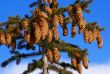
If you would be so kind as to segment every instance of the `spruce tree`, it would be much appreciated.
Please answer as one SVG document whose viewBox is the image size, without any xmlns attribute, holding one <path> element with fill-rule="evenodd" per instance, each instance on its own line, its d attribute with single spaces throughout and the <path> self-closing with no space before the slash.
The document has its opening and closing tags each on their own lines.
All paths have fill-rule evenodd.
<svg viewBox="0 0 110 74">
<path fill-rule="evenodd" d="M 60 39 L 58 31 L 58 25 L 60 25 L 63 31 L 63 36 L 67 36 L 69 32 L 68 31 L 67 25 L 72 25 L 71 28 L 71 38 L 74 38 L 77 34 L 77 30 L 78 32 L 78 34 L 83 34 L 84 39 L 85 43 L 89 43 L 90 45 L 93 41 L 97 41 L 98 48 L 101 48 L 103 44 L 103 40 L 100 33 L 103 29 L 96 23 L 98 22 L 89 22 L 87 23 L 83 15 L 83 12 L 90 13 L 89 6 L 89 4 L 93 1 L 91 0 L 73 0 L 73 3 L 72 3 L 66 7 L 59 7 L 58 3 L 60 3 L 56 0 L 36 0 L 36 1 L 30 4 L 30 8 L 33 8 L 32 14 L 31 16 L 27 15 L 24 15 L 26 16 L 22 18 L 18 15 L 14 16 L 9 16 L 8 21 L 0 23 L 0 45 L 4 45 L 9 48 L 13 48 L 9 51 L 13 56 L 12 56 L 8 59 L 2 63 L 1 64 L 2 67 L 5 67 L 10 63 L 14 61 L 16 61 L 17 66 L 21 61 L 24 58 L 34 57 L 38 57 L 38 55 L 43 55 L 41 56 L 43 57 L 38 60 L 34 59 L 31 63 L 28 64 L 28 68 L 21 74 L 28 74 L 32 72 L 36 69 L 39 68 L 39 69 L 43 69 L 43 74 L 48 74 L 48 71 L 51 70 L 58 72 L 58 74 L 72 74 L 72 72 L 67 70 L 67 68 L 71 68 L 82 74 L 82 66 L 84 66 L 86 70 L 87 68 L 88 70 L 88 54 L 87 49 L 82 49 L 77 46 L 66 42 Z M 67 63 L 63 62 L 60 61 L 60 56 L 61 58 L 60 52 L 64 52 L 68 53 L 69 58 L 71 59 L 71 63 Z M 27 53 L 21 53 L 20 51 L 25 48 L 27 51 L 32 50 L 33 50 L 33 52 Z M 38 48 L 40 49 L 36 49 L 36 46 L 40 47 Z"/>
</svg>

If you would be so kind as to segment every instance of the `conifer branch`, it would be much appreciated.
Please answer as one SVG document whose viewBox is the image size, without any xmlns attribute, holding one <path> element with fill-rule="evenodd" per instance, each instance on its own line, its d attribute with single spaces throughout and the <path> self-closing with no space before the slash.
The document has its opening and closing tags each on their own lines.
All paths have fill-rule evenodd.
<svg viewBox="0 0 110 74">
<path fill-rule="evenodd" d="M 36 56 L 37 55 L 41 55 L 43 53 L 41 52 L 31 52 L 33 53 L 29 53 L 25 54 L 26 53 L 20 54 L 21 53 L 17 54 L 16 54 L 8 59 L 9 60 L 4 61 L 1 65 L 3 67 L 5 67 L 10 63 L 16 60 L 17 61 L 19 61 L 19 59 L 23 59 Z"/>
</svg>

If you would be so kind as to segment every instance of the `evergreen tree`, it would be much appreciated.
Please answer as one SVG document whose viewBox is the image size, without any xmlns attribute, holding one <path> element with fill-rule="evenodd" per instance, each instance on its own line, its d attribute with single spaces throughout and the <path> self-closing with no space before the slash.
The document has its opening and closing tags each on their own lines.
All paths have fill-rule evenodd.
<svg viewBox="0 0 110 74">
<path fill-rule="evenodd" d="M 81 34 L 83 33 L 85 43 L 91 43 L 96 40 L 98 45 L 98 48 L 101 48 L 103 44 L 103 40 L 100 33 L 103 29 L 95 22 L 86 23 L 86 20 L 84 19 L 83 12 L 90 13 L 88 6 L 92 1 L 93 0 L 77 0 L 66 7 L 59 7 L 58 2 L 57 0 L 37 0 L 37 1 L 30 4 L 30 8 L 34 8 L 34 9 L 31 16 L 25 15 L 25 17 L 21 19 L 19 15 L 15 16 L 10 16 L 8 19 L 8 21 L 0 23 L 0 45 L 4 45 L 9 48 L 13 48 L 10 51 L 11 55 L 12 54 L 14 55 L 12 56 L 1 64 L 2 67 L 5 67 L 10 63 L 14 61 L 16 61 L 17 66 L 19 64 L 23 58 L 34 57 L 39 56 L 37 55 L 42 55 L 42 58 L 38 60 L 34 59 L 31 63 L 28 64 L 28 66 L 27 70 L 23 72 L 23 74 L 27 74 L 33 72 L 35 69 L 40 68 L 38 69 L 43 69 L 43 74 L 48 74 L 48 70 L 53 70 L 59 73 L 60 74 L 72 74 L 72 72 L 68 71 L 67 68 L 71 68 L 79 72 L 79 74 L 82 74 L 82 64 L 87 70 L 88 68 L 88 56 L 87 49 L 81 49 L 77 46 L 66 42 L 60 39 L 59 36 L 58 29 L 58 25 L 60 25 L 63 31 L 63 35 L 66 36 L 68 35 L 68 31 L 67 24 L 72 25 L 71 28 L 71 38 L 74 38 L 77 33 L 76 34 L 77 30 L 76 27 L 78 27 L 78 33 Z M 60 62 L 60 52 L 67 52 L 70 59 L 71 59 L 71 63 Z M 35 52 L 25 53 L 20 53 L 20 52 L 24 47 L 27 51 L 32 50 Z M 39 49 L 34 48 L 39 45 Z"/>
</svg>

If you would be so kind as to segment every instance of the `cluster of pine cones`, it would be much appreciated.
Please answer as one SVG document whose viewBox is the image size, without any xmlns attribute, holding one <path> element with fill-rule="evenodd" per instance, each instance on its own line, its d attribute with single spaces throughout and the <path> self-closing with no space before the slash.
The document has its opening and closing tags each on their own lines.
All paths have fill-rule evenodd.
<svg viewBox="0 0 110 74">
<path fill-rule="evenodd" d="M 79 29 L 79 33 L 82 33 L 84 30 L 86 25 L 86 21 L 84 20 L 83 15 L 82 9 L 80 4 L 75 4 L 74 6 L 70 5 L 68 8 L 68 13 L 69 15 L 72 19 L 72 35 L 73 33 L 72 37 L 74 37 L 76 33 L 74 32 L 77 32 L 73 29 L 75 29 L 75 25 L 78 24 Z M 74 11 L 74 12 L 73 13 L 73 11 Z"/>
<path fill-rule="evenodd" d="M 68 6 L 67 10 L 69 15 L 68 19 L 71 20 L 72 18 L 72 24 L 71 33 L 71 37 L 74 38 L 76 34 L 76 25 L 78 25 L 79 29 L 79 34 L 84 32 L 84 30 L 86 26 L 86 21 L 84 20 L 83 15 L 82 9 L 80 5 L 81 4 L 77 4 L 73 6 L 72 5 Z M 68 32 L 67 23 L 65 20 L 65 18 L 61 13 L 59 16 L 59 22 L 61 26 L 63 29 L 63 35 L 66 36 L 67 36 Z M 74 12 L 73 13 L 73 11 L 74 11 Z M 67 19 L 67 18 L 66 17 L 66 19 Z"/>
<path fill-rule="evenodd" d="M 101 48 L 103 44 L 103 40 L 101 36 L 100 31 L 96 29 L 91 30 L 93 31 L 86 29 L 85 28 L 84 35 L 84 41 L 90 43 L 91 43 L 96 40 L 97 40 L 98 46 L 98 48 Z"/>
<path fill-rule="evenodd" d="M 53 38 L 56 42 L 59 38 L 59 36 L 57 27 L 59 22 L 58 21 L 58 16 L 57 15 L 53 15 L 53 17 L 51 19 L 52 24 L 49 24 L 48 20 L 47 22 L 47 17 L 48 17 L 46 13 L 41 11 L 41 10 L 37 8 L 34 14 L 36 16 L 35 21 L 32 23 L 32 27 L 31 28 L 33 33 L 31 35 L 28 31 L 28 27 L 31 25 L 29 25 L 30 23 L 28 19 L 23 20 L 22 25 L 24 29 L 24 34 L 27 42 L 32 44 L 31 45 L 35 44 L 33 43 L 38 43 L 41 39 L 43 40 L 47 40 L 48 43 L 52 43 L 51 42 Z M 45 6 L 46 11 L 48 11 L 49 15 L 53 12 L 52 11 L 49 7 Z M 33 39 L 33 42 L 32 41 Z"/>
<path fill-rule="evenodd" d="M 57 41 L 59 38 L 59 36 L 57 28 L 58 24 L 60 23 L 60 24 L 63 29 L 63 35 L 66 36 L 67 36 L 68 32 L 67 23 L 65 21 L 65 16 L 64 18 L 63 14 L 54 14 L 52 13 L 57 11 L 57 8 L 53 7 L 55 8 L 50 8 L 49 6 L 45 6 L 41 9 L 37 8 L 36 9 L 33 15 L 36 16 L 35 21 L 33 24 L 34 35 L 33 37 L 34 39 L 33 44 L 36 43 L 37 43 L 41 40 L 39 39 L 45 40 L 45 38 L 48 42 L 49 44 L 52 40 L 53 39 Z M 72 20 L 72 28 L 71 37 L 73 38 L 76 34 L 76 24 L 78 24 L 79 29 L 79 33 L 82 33 L 83 32 L 85 28 L 86 22 L 83 18 L 82 9 L 80 5 L 78 4 L 77 4 L 73 6 L 69 6 L 67 10 L 68 10 L 68 13 Z M 53 3 L 53 5 L 57 4 L 57 1 L 55 0 L 44 0 L 44 3 L 48 2 L 49 4 Z M 28 20 L 26 24 L 26 19 L 23 24 L 23 27 L 26 28 L 29 24 L 29 23 Z M 28 43 L 30 43 L 29 40 L 30 42 L 29 38 L 30 40 L 30 35 L 28 35 L 30 34 L 26 35 L 26 39 Z M 74 10 L 75 12 L 73 13 L 72 11 Z M 49 19 L 48 17 L 49 15 Z"/>
<path fill-rule="evenodd" d="M 16 44 L 16 40 L 13 41 L 14 37 L 20 37 L 21 36 L 21 32 L 19 28 L 18 27 L 16 28 L 15 29 L 14 25 L 10 24 L 8 24 L 7 28 L 6 26 L 7 30 L 5 31 L 0 31 L 0 44 L 3 44 L 1 45 L 5 44 L 7 46 L 11 46 L 13 50 L 14 48 L 15 50 Z"/>
<path fill-rule="evenodd" d="M 60 14 L 54 13 L 58 11 L 58 8 L 54 7 L 52 8 L 49 6 L 44 6 L 41 8 L 36 8 L 36 9 L 33 14 L 34 17 L 35 15 L 35 19 L 33 23 L 31 23 L 32 25 L 31 29 L 33 30 L 31 34 L 26 32 L 28 29 L 28 27 L 30 23 L 28 19 L 25 19 L 22 24 L 24 28 L 24 31 L 28 34 L 24 34 L 27 42 L 31 44 L 32 46 L 34 43 L 38 43 L 42 38 L 42 40 L 46 40 L 48 43 L 52 43 L 50 42 L 54 39 L 55 41 L 59 40 L 59 35 L 57 26 L 58 26 L 59 23 L 63 30 L 63 35 L 66 36 L 67 36 L 68 32 L 67 23 L 67 18 L 69 21 L 69 23 L 71 19 L 72 21 L 71 36 L 72 38 L 75 37 L 76 33 L 76 25 L 78 25 L 79 29 L 79 33 L 84 33 L 84 38 L 85 42 L 93 43 L 91 42 L 97 39 L 99 49 L 100 47 L 101 49 L 103 42 L 100 34 L 101 33 L 97 31 L 97 35 L 96 32 L 96 30 L 90 31 L 89 32 L 86 28 L 86 25 L 87 27 L 86 22 L 83 17 L 83 12 L 82 8 L 80 4 L 74 4 L 76 5 L 72 5 L 68 6 L 67 10 L 69 15 L 70 16 L 66 18 L 63 14 Z M 53 2 L 53 5 L 57 4 L 57 1 L 55 0 L 44 0 L 44 4 L 45 3 L 49 2 L 47 3 L 52 4 Z"/>
<path fill-rule="evenodd" d="M 76 68 L 76 70 L 80 73 L 78 74 L 82 74 L 82 64 L 86 70 L 87 68 L 88 70 L 88 59 L 87 55 L 83 55 L 83 57 L 80 52 L 76 51 L 75 52 L 75 57 L 71 59 L 71 63 L 74 68 Z"/>
<path fill-rule="evenodd" d="M 71 34 L 73 38 L 76 34 L 76 27 L 75 27 L 77 23 L 79 28 L 79 33 L 84 33 L 84 41 L 90 43 L 91 43 L 95 40 L 97 40 L 98 46 L 98 48 L 101 48 L 103 44 L 103 40 L 101 36 L 100 32 L 97 28 L 96 30 L 95 27 L 94 28 L 92 31 L 85 27 L 87 26 L 86 23 L 86 22 L 83 17 L 81 5 L 79 4 L 77 4 L 73 6 L 69 6 L 68 9 L 68 13 L 69 15 L 72 19 L 72 33 Z M 92 26 L 93 28 L 94 24 L 92 25 L 91 23 L 91 28 Z M 71 11 L 75 10 L 75 12 L 73 12 Z"/>
<path fill-rule="evenodd" d="M 52 50 L 48 50 L 46 54 L 48 59 L 50 63 L 57 62 L 59 62 L 60 58 L 60 53 L 57 48 L 53 48 L 53 52 Z"/>
</svg>

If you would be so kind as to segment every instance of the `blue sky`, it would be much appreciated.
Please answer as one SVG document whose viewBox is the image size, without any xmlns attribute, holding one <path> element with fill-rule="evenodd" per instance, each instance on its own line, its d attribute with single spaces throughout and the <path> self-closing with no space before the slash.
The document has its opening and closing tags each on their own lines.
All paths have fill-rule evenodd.
<svg viewBox="0 0 110 74">
<path fill-rule="evenodd" d="M 102 48 L 100 49 L 97 48 L 97 43 L 95 42 L 90 45 L 85 43 L 84 44 L 83 35 L 77 35 L 73 40 L 70 36 L 70 34 L 66 37 L 62 37 L 64 36 L 60 35 L 61 39 L 66 41 L 67 42 L 78 45 L 79 47 L 84 48 L 88 48 L 89 56 L 90 63 L 101 64 L 102 64 L 106 63 L 110 61 L 110 35 L 109 37 L 110 33 L 110 14 L 109 16 L 110 12 L 110 0 L 94 0 L 94 1 L 89 7 L 91 11 L 91 13 L 90 14 L 84 13 L 84 16 L 87 22 L 92 22 L 97 21 L 99 25 L 105 28 L 107 30 L 104 30 L 101 34 L 103 38 L 104 43 Z M 31 10 L 28 5 L 34 1 L 36 0 L 1 0 L 0 5 L 0 22 L 7 21 L 9 15 L 10 16 L 16 16 L 18 13 L 22 18 L 24 15 L 25 14 L 30 14 L 30 10 Z M 1 46 L 0 49 L 0 63 L 6 59 L 11 56 L 9 53 L 8 49 L 4 46 Z M 64 6 L 70 3 L 75 0 L 58 0 L 60 1 L 60 5 L 63 6 Z M 63 59 L 69 59 L 66 56 L 64 57 L 61 58 Z M 58 31 L 62 32 L 61 30 Z M 70 28 L 70 26 L 67 27 Z M 62 55 L 64 55 L 63 53 Z"/>
</svg>

